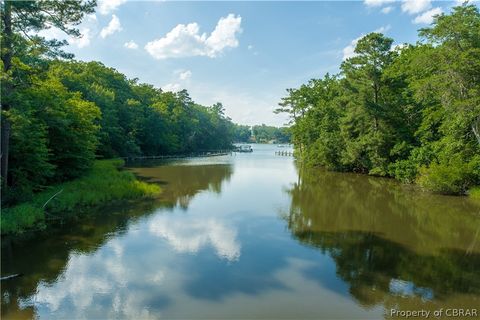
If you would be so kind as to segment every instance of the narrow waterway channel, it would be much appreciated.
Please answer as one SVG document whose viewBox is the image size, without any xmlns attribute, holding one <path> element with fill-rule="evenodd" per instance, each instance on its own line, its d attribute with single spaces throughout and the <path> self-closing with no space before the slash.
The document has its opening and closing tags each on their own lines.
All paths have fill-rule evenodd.
<svg viewBox="0 0 480 320">
<path fill-rule="evenodd" d="M 452 197 L 429 194 L 388 179 L 297 168 L 292 157 L 274 155 L 280 148 L 273 145 L 253 145 L 254 152 L 217 157 L 146 162 L 132 165 L 129 169 L 148 181 L 159 183 L 164 190 L 161 199 L 99 209 L 33 239 L 2 244 L 2 274 L 20 273 L 24 276 L 2 282 L 2 319 L 53 319 L 102 318 L 159 319 L 381 319 L 390 317 L 390 310 L 436 310 L 440 308 L 477 308 L 480 304 L 480 206 L 465 197 Z"/>
</svg>

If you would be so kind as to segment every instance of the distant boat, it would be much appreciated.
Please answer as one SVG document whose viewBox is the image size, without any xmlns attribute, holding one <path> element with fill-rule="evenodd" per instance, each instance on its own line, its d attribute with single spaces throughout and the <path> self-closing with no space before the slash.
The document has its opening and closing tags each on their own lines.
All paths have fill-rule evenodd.
<svg viewBox="0 0 480 320">
<path fill-rule="evenodd" d="M 242 146 L 237 146 L 236 150 L 234 151 L 239 152 L 244 152 L 246 153 L 253 152 L 253 150 L 251 146 L 252 145 L 240 145 Z"/>
<path fill-rule="evenodd" d="M 289 147 L 289 145 L 285 145 L 280 144 L 276 147 L 278 147 L 282 148 Z"/>
</svg>

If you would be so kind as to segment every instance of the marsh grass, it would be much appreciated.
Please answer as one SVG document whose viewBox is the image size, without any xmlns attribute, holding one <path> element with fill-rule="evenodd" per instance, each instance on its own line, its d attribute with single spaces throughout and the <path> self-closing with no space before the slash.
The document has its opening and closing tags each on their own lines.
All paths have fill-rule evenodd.
<svg viewBox="0 0 480 320">
<path fill-rule="evenodd" d="M 160 194 L 160 186 L 137 180 L 133 173 L 121 170 L 124 163 L 121 159 L 96 161 L 87 174 L 77 179 L 52 186 L 47 190 L 35 195 L 31 201 L 8 208 L 2 210 L 1 219 L 1 234 L 18 234 L 35 227 L 44 228 L 45 222 L 51 218 L 60 218 L 64 215 L 78 209 L 86 208 L 108 203 L 116 200 L 144 198 L 153 198 Z M 57 193 L 54 199 L 48 200 Z"/>
</svg>

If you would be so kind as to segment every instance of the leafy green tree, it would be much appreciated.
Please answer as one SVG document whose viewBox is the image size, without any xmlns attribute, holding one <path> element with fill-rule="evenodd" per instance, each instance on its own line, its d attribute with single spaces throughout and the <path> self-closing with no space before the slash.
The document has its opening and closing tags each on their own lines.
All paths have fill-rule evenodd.
<svg viewBox="0 0 480 320">
<path fill-rule="evenodd" d="M 452 14 L 437 16 L 432 27 L 420 30 L 420 35 L 436 48 L 430 52 L 430 63 L 425 66 L 431 67 L 434 60 L 435 66 L 427 79 L 430 84 L 428 88 L 425 83 L 419 84 L 419 96 L 429 95 L 434 97 L 436 114 L 438 121 L 438 128 L 439 138 L 429 144 L 435 155 L 431 165 L 427 165 L 423 168 L 420 183 L 426 187 L 438 189 L 432 185 L 440 184 L 451 185 L 451 188 L 440 188 L 444 193 L 464 193 L 471 185 L 480 184 L 480 137 L 478 131 L 480 124 L 480 15 L 477 7 L 473 5 L 464 5 L 454 8 Z M 427 125 L 431 119 L 426 118 L 422 126 Z M 451 173 L 442 169 L 446 167 L 451 167 Z M 437 184 L 430 178 L 436 176 Z M 462 170 L 457 175 L 452 172 Z"/>
<path fill-rule="evenodd" d="M 20 103 L 11 111 L 12 135 L 11 166 L 9 191 L 6 195 L 5 202 L 18 201 L 28 199 L 33 192 L 41 190 L 46 184 L 80 176 L 91 166 L 95 157 L 97 142 L 97 120 L 100 116 L 100 111 L 95 104 L 82 100 L 79 93 L 69 92 L 50 72 L 45 78 L 35 80 L 30 88 L 18 91 Z"/>
<path fill-rule="evenodd" d="M 386 85 L 383 79 L 384 70 L 392 63 L 395 54 L 391 50 L 393 39 L 385 37 L 378 33 L 371 33 L 359 40 L 355 50 L 355 56 L 346 60 L 341 67 L 344 79 L 345 94 L 348 98 L 345 117 L 342 119 L 341 130 L 345 140 L 345 149 L 342 155 L 342 163 L 356 171 L 382 175 L 386 175 L 389 158 L 389 152 L 391 147 L 393 131 L 388 121 L 389 108 L 387 100 Z"/>
<path fill-rule="evenodd" d="M 96 123 L 101 116 L 99 108 L 93 103 L 82 99 L 79 93 L 70 92 L 55 78 L 48 78 L 32 90 L 32 100 L 38 113 L 37 116 L 38 121 L 42 121 L 48 129 L 48 148 L 50 152 L 49 162 L 55 166 L 55 179 L 61 181 L 81 176 L 84 172 L 90 168 L 93 163 L 98 142 L 97 136 L 98 126 Z"/>
<path fill-rule="evenodd" d="M 286 112 L 290 114 L 292 124 L 291 131 L 298 157 L 311 165 L 318 165 L 334 170 L 343 170 L 394 177 L 405 182 L 416 182 L 427 189 L 440 193 L 464 194 L 472 187 L 480 184 L 480 16 L 477 6 L 464 4 L 454 8 L 451 14 L 436 16 L 432 25 L 419 31 L 422 41 L 414 45 L 408 45 L 392 48 L 393 40 L 378 33 L 371 33 L 359 40 L 355 49 L 355 55 L 342 63 L 340 75 L 332 77 L 327 75 L 322 79 L 314 79 L 296 89 L 287 89 L 288 95 L 280 101 L 278 112 Z"/>
<path fill-rule="evenodd" d="M 239 125 L 237 123 L 234 127 L 234 141 L 237 142 L 249 142 L 251 138 L 251 127 L 247 125 Z"/>
<path fill-rule="evenodd" d="M 281 143 L 289 143 L 290 139 L 290 134 L 289 129 L 285 128 L 279 128 L 272 126 L 268 126 L 264 124 L 260 125 L 256 125 L 252 127 L 251 132 L 252 130 L 254 140 L 258 143 L 266 143 L 270 142 Z"/>
<path fill-rule="evenodd" d="M 41 37 L 29 35 L 54 26 L 69 35 L 76 36 L 81 35 L 75 26 L 79 24 L 85 14 L 92 13 L 96 4 L 96 0 L 80 1 L 55 1 L 51 0 L 31 1 L 19 1 L 5 0 L 0 3 L 1 25 L 1 58 L 3 66 L 2 75 L 2 97 L 1 156 L 1 173 L 4 189 L 8 184 L 8 162 L 10 146 L 11 124 L 9 120 L 9 112 L 15 105 L 16 86 L 23 70 L 22 66 L 29 65 L 30 57 L 19 54 L 21 48 L 26 40 L 37 51 L 47 56 L 64 55 L 60 48 L 65 43 L 54 40 L 48 41 Z"/>
<path fill-rule="evenodd" d="M 98 62 L 74 62 L 57 62 L 53 67 L 53 71 L 60 80 L 69 90 L 80 92 L 83 98 L 98 105 L 102 113 L 99 135 L 100 144 L 98 153 L 102 156 L 108 158 L 116 156 L 122 156 L 137 155 L 142 154 L 136 140 L 136 132 L 133 126 L 134 113 L 138 108 L 132 104 L 135 97 L 129 81 L 125 76 L 114 69 L 106 67 L 102 64 Z"/>
</svg>

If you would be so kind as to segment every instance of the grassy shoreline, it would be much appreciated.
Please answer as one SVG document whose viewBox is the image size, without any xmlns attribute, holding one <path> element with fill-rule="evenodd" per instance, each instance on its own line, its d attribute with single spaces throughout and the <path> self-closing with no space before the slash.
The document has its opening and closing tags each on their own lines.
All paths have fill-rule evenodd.
<svg viewBox="0 0 480 320">
<path fill-rule="evenodd" d="M 120 170 L 124 164 L 123 160 L 116 159 L 112 160 L 97 160 L 87 174 L 77 179 L 52 186 L 47 190 L 36 194 L 32 200 L 2 210 L 1 217 L 1 234 L 21 234 L 28 230 L 36 228 L 44 229 L 50 217 L 62 218 L 62 216 L 75 210 L 91 207 L 119 200 L 143 198 L 153 198 L 160 194 L 161 190 L 159 186 L 137 180 L 133 173 Z"/>
</svg>

